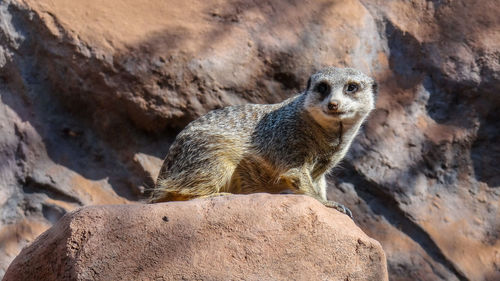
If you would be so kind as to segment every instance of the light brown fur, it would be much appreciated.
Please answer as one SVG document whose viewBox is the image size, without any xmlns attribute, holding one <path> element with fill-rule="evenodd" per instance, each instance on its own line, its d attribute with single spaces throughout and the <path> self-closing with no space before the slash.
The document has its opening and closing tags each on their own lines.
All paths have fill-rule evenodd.
<svg viewBox="0 0 500 281">
<path fill-rule="evenodd" d="M 233 106 L 213 111 L 189 124 L 177 137 L 172 145 L 161 169 L 153 195 L 152 202 L 187 200 L 198 197 L 212 196 L 223 193 L 247 194 L 260 192 L 305 194 L 318 199 L 327 206 L 335 208 L 350 215 L 350 211 L 340 204 L 326 199 L 326 185 L 325 174 L 329 171 L 343 158 L 362 123 L 374 106 L 374 81 L 360 72 L 352 69 L 327 68 L 311 76 L 308 83 L 308 87 L 303 93 L 277 104 Z M 347 89 L 356 84 L 357 90 L 352 92 Z M 332 110 L 331 103 L 335 103 L 336 107 Z M 328 90 L 321 90 L 324 85 Z"/>
</svg>

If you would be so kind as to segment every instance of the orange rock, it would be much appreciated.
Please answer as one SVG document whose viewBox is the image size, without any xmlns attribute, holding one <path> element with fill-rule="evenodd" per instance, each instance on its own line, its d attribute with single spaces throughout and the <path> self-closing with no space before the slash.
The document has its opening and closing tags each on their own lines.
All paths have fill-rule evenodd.
<svg viewBox="0 0 500 281">
<path fill-rule="evenodd" d="M 4 281 L 19 280 L 337 280 L 388 280 L 385 255 L 379 243 L 362 232 L 351 219 L 335 210 L 327 208 L 315 200 L 307 196 L 253 194 L 150 205 L 122 205 L 85 207 L 67 215 L 53 227 L 40 236 L 15 259 L 7 271 Z"/>
</svg>

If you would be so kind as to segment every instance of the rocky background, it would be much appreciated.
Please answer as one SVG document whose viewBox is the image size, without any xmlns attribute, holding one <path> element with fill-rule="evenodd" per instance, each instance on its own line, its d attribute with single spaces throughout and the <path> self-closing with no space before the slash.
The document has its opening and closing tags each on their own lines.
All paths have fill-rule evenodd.
<svg viewBox="0 0 500 281">
<path fill-rule="evenodd" d="M 123 0 L 119 1 L 1 0 L 0 10 L 0 277 L 22 248 L 67 212 L 84 205 L 130 203 L 143 200 L 154 182 L 163 158 L 175 136 L 187 123 L 212 109 L 232 104 L 277 102 L 302 90 L 309 74 L 326 65 L 355 67 L 375 77 L 381 86 L 376 108 L 353 145 L 348 158 L 330 175 L 329 197 L 345 203 L 353 212 L 357 223 L 368 235 L 380 241 L 386 253 L 390 280 L 500 280 L 500 118 L 500 9 L 497 1 L 435 0 L 392 1 L 370 0 L 324 1 L 279 1 Z"/>
</svg>

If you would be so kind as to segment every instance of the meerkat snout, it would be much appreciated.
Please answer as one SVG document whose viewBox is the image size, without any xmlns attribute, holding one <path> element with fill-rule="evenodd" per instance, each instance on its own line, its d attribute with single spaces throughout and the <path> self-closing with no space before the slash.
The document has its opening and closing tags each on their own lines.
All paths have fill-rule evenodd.
<svg viewBox="0 0 500 281">
<path fill-rule="evenodd" d="M 333 123 L 343 120 L 349 123 L 356 123 L 363 120 L 374 107 L 374 95 L 375 81 L 361 72 L 354 69 L 328 68 L 312 75 L 309 79 L 307 85 L 304 107 L 311 117 L 317 121 L 320 125 L 328 127 Z"/>
<path fill-rule="evenodd" d="M 339 106 L 339 102 L 336 100 L 330 100 L 328 104 L 328 109 L 331 111 L 337 111 Z"/>
</svg>

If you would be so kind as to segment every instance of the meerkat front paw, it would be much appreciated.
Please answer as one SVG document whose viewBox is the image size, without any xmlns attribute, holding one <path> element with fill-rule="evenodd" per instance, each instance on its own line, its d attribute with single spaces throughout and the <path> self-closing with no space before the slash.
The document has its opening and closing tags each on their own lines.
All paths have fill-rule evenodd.
<svg viewBox="0 0 500 281">
<path fill-rule="evenodd" d="M 291 190 L 299 190 L 301 185 L 300 176 L 299 172 L 295 169 L 292 169 L 285 173 L 280 176 L 279 177 L 277 182 L 284 186 L 285 187 L 293 193 L 295 193 Z"/>
<path fill-rule="evenodd" d="M 341 204 L 334 201 L 323 201 L 322 203 L 327 207 L 333 208 L 347 215 L 352 219 L 353 219 L 353 217 L 352 212 L 348 208 Z"/>
</svg>

